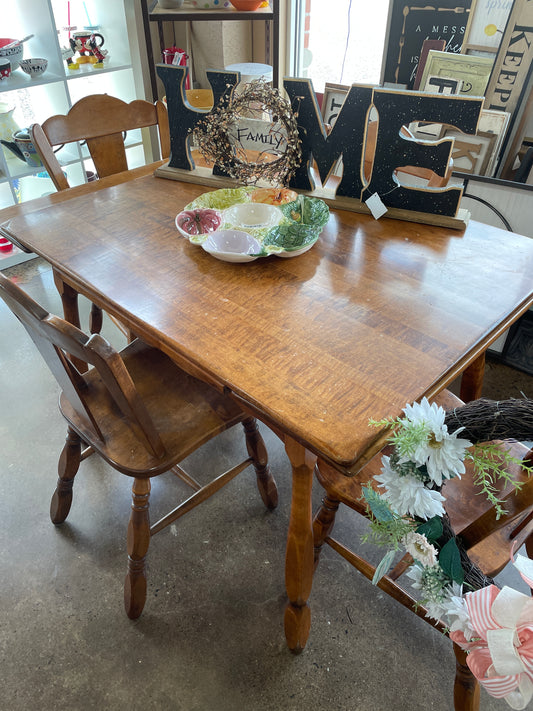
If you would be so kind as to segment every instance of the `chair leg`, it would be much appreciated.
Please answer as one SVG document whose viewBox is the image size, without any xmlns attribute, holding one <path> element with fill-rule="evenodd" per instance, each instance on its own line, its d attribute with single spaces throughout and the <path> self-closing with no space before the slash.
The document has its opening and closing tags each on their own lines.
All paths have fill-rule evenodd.
<svg viewBox="0 0 533 711">
<path fill-rule="evenodd" d="M 479 684 L 475 678 L 467 665 L 466 660 L 467 653 L 458 645 L 454 643 L 453 647 L 456 660 L 456 671 L 454 687 L 454 707 L 455 711 L 478 711 L 480 700 L 480 689 Z"/>
<path fill-rule="evenodd" d="M 58 473 L 59 477 L 57 483 L 56 488 L 52 497 L 50 507 L 50 518 L 54 524 L 60 524 L 64 522 L 68 515 L 72 501 L 72 491 L 74 479 L 79 467 L 81 459 L 81 440 L 78 435 L 72 428 L 68 427 L 66 441 L 60 456 L 58 464 Z"/>
<path fill-rule="evenodd" d="M 91 334 L 98 334 L 101 332 L 103 321 L 103 314 L 101 308 L 92 303 L 91 307 L 89 321 L 89 328 Z"/>
<path fill-rule="evenodd" d="M 314 518 L 313 523 L 314 553 L 314 561 L 315 569 L 318 564 L 321 550 L 326 538 L 330 535 L 333 529 L 335 521 L 335 517 L 339 507 L 340 502 L 330 497 L 326 494 L 323 499 L 321 507 L 318 511 Z"/>
<path fill-rule="evenodd" d="M 268 456 L 264 441 L 259 431 L 255 418 L 249 417 L 242 421 L 245 432 L 247 450 L 249 455 L 253 460 L 253 465 L 256 473 L 257 485 L 262 499 L 268 509 L 273 510 L 278 504 L 278 493 L 276 483 L 271 473 L 268 463 Z"/>
<path fill-rule="evenodd" d="M 132 487 L 132 504 L 127 536 L 128 568 L 124 585 L 124 602 L 126 613 L 130 619 L 136 619 L 141 615 L 146 599 L 146 585 L 145 562 L 150 540 L 149 501 L 151 486 L 150 479 L 143 479 L 135 478 Z"/>
</svg>

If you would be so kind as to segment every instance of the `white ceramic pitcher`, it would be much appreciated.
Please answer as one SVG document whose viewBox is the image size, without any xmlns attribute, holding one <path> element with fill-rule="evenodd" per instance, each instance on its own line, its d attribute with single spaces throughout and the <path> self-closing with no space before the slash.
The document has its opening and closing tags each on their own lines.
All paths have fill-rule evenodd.
<svg viewBox="0 0 533 711">
<path fill-rule="evenodd" d="M 13 114 L 15 107 L 5 102 L 0 102 L 0 139 L 8 141 L 12 140 L 12 135 L 20 130 L 20 128 L 14 119 Z"/>
</svg>

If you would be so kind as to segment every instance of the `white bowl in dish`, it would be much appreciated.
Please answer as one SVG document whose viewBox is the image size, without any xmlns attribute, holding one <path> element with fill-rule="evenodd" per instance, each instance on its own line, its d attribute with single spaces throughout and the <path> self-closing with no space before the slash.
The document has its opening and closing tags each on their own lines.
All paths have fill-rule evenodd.
<svg viewBox="0 0 533 711">
<path fill-rule="evenodd" d="M 204 250 L 216 258 L 224 261 L 238 263 L 247 262 L 255 260 L 262 248 L 260 243 L 253 237 L 247 233 L 239 230 L 220 230 L 211 233 L 201 245 Z"/>
<path fill-rule="evenodd" d="M 278 225 L 284 215 L 278 207 L 264 203 L 251 203 L 238 203 L 229 208 L 224 211 L 224 221 L 244 228 L 271 227 Z"/>
</svg>

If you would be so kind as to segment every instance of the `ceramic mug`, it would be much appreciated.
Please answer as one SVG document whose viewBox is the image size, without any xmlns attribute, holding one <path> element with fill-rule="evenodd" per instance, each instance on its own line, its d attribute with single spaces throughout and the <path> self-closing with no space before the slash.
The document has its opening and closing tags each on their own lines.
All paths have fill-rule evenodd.
<svg viewBox="0 0 533 711">
<path fill-rule="evenodd" d="M 11 72 L 11 65 L 10 61 L 6 59 L 0 58 L 0 81 L 6 79 L 10 76 Z"/>
<path fill-rule="evenodd" d="M 74 43 L 73 49 L 81 54 L 91 55 L 93 52 L 89 41 L 93 36 L 94 38 L 98 49 L 104 45 L 104 38 L 101 34 L 92 32 L 88 30 L 73 33 L 72 39 Z M 72 47 L 72 40 L 71 45 Z"/>
</svg>

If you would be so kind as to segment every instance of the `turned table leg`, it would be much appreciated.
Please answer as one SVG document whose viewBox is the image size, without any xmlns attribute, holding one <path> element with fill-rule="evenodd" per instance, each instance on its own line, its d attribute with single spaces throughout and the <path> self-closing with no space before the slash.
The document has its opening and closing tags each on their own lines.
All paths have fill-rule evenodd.
<svg viewBox="0 0 533 711">
<path fill-rule="evenodd" d="M 485 368 L 485 352 L 484 352 L 474 360 L 465 370 L 461 378 L 460 393 L 460 397 L 463 402 L 470 402 L 481 397 Z"/>
<path fill-rule="evenodd" d="M 307 602 L 311 592 L 314 566 L 314 552 L 312 522 L 312 489 L 314 469 L 316 462 L 316 457 L 298 443 L 287 437 L 285 443 L 285 448 L 292 466 L 292 495 L 290 519 L 287 542 L 285 575 L 287 595 L 289 600 L 285 612 L 285 633 L 288 646 L 294 652 L 299 652 L 305 647 L 310 629 L 310 609 Z"/>
<path fill-rule="evenodd" d="M 54 271 L 53 273 L 55 285 L 60 295 L 63 308 L 63 313 L 65 320 L 80 329 L 80 321 L 78 303 L 78 293 L 70 286 L 64 282 L 58 274 Z M 82 373 L 86 372 L 88 368 L 86 363 L 76 358 L 70 358 L 78 370 Z"/>
</svg>

